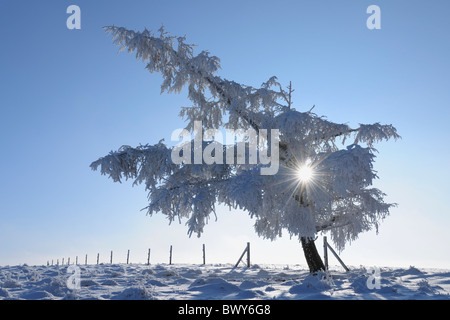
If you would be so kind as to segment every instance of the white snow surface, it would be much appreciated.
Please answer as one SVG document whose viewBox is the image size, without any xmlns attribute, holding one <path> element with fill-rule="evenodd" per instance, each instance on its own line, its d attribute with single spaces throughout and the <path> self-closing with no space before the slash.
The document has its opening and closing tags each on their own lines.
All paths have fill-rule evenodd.
<svg viewBox="0 0 450 320">
<path fill-rule="evenodd" d="M 313 277 L 304 265 L 254 265 L 249 268 L 241 267 L 234 268 L 232 264 L 209 264 L 205 265 L 177 264 L 173 265 L 163 264 L 148 265 L 144 264 L 101 264 L 99 265 L 79 265 L 81 287 L 75 290 L 68 288 L 68 280 L 73 273 L 67 273 L 68 266 L 30 266 L 26 265 L 0 267 L 0 300 L 174 300 L 289 300 L 296 299 L 321 300 L 326 299 L 379 300 L 383 299 L 392 300 L 450 300 L 450 270 L 438 269 L 399 268 L 383 267 L 379 269 L 380 287 L 371 289 L 367 284 L 373 274 L 369 267 L 352 267 L 348 273 L 337 266 L 326 273 L 320 273 Z"/>
</svg>

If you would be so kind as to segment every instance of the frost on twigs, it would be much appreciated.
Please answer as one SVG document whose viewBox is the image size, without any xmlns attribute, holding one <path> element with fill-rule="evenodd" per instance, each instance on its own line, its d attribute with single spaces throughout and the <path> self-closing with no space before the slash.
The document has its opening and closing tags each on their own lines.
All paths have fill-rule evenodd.
<svg viewBox="0 0 450 320">
<path fill-rule="evenodd" d="M 186 130 L 193 131 L 195 121 L 201 121 L 203 130 L 212 129 L 270 130 L 275 129 L 279 131 L 278 144 L 280 152 L 278 173 L 274 175 L 259 175 L 262 164 L 219 163 L 175 164 L 171 159 L 172 148 L 160 141 L 157 145 L 125 146 L 99 159 L 91 164 L 92 169 L 112 178 L 114 182 L 130 179 L 136 184 L 144 184 L 148 192 L 149 205 L 145 208 L 149 214 L 160 213 L 166 215 L 170 221 L 186 221 L 188 233 L 200 236 L 211 215 L 219 204 L 245 210 L 255 221 L 255 230 L 262 237 L 274 239 L 286 231 L 290 236 L 312 238 L 319 232 L 329 232 L 337 247 L 341 250 L 347 242 L 356 239 L 359 233 L 378 227 L 394 204 L 384 203 L 384 193 L 371 186 L 377 177 L 374 167 L 374 143 L 400 138 L 393 125 L 367 124 L 352 128 L 346 124 L 335 123 L 312 112 L 312 107 L 303 112 L 297 111 L 293 106 L 291 85 L 284 90 L 276 77 L 272 77 L 257 88 L 219 77 L 220 59 L 206 51 L 196 54 L 193 45 L 185 43 L 186 38 L 172 36 L 162 28 L 156 34 L 147 30 L 140 32 L 118 27 L 104 27 L 122 51 L 135 54 L 137 59 L 143 62 L 150 73 L 159 73 L 162 77 L 161 92 L 172 93 L 185 92 L 193 106 L 181 108 L 180 116 L 186 120 Z M 304 183 L 298 177 L 297 170 L 306 163 L 313 172 L 313 178 Z M 221 159 L 225 159 L 230 145 L 219 145 L 214 152 L 223 152 Z"/>
</svg>

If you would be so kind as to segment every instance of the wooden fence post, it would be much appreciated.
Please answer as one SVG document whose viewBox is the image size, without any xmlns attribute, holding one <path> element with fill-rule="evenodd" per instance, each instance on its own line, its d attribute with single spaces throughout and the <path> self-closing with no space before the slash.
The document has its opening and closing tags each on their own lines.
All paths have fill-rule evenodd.
<svg viewBox="0 0 450 320">
<path fill-rule="evenodd" d="M 327 244 L 327 237 L 325 236 L 324 235 L 323 240 L 324 254 L 324 258 L 325 270 L 328 270 L 328 261 Z"/>
<path fill-rule="evenodd" d="M 250 267 L 250 242 L 247 242 L 247 245 L 245 249 L 241 255 L 235 266 L 236 267 L 237 267 L 246 253 L 247 253 L 247 267 Z"/>
<path fill-rule="evenodd" d="M 247 242 L 247 267 L 250 268 L 250 242 Z"/>
<path fill-rule="evenodd" d="M 170 250 L 169 261 L 169 265 L 173 264 L 172 263 L 172 245 L 170 245 Z"/>
<path fill-rule="evenodd" d="M 203 265 L 207 264 L 206 263 L 206 261 L 205 254 L 206 256 L 205 251 L 205 244 L 203 244 Z"/>
<path fill-rule="evenodd" d="M 129 255 L 130 251 L 128 248 L 127 257 L 127 264 L 129 264 Z"/>
<path fill-rule="evenodd" d="M 147 266 L 148 265 L 150 265 L 150 256 L 151 250 L 149 247 L 148 252 Z"/>
<path fill-rule="evenodd" d="M 85 256 L 85 265 L 87 265 L 87 253 Z"/>
<path fill-rule="evenodd" d="M 340 263 L 344 269 L 348 272 L 349 270 L 348 268 L 340 258 L 334 250 L 328 243 L 328 241 L 327 243 L 325 238 L 325 243 L 328 248 L 333 254 Z M 326 268 L 327 269 L 328 269 L 327 265 Z"/>
<path fill-rule="evenodd" d="M 111 250 L 110 260 L 110 264 L 114 263 L 113 262 L 113 250 Z"/>
<path fill-rule="evenodd" d="M 99 252 L 97 255 L 97 266 L 99 263 Z"/>
</svg>

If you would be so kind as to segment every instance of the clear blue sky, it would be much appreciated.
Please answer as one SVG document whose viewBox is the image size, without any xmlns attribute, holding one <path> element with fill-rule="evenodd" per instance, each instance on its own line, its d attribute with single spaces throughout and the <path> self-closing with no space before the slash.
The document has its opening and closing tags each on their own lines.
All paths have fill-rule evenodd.
<svg viewBox="0 0 450 320">
<path fill-rule="evenodd" d="M 185 226 L 171 225 L 161 216 L 147 217 L 141 209 L 147 205 L 144 187 L 131 187 L 131 183 L 117 184 L 89 168 L 91 162 L 124 144 L 156 143 L 164 137 L 169 142 L 172 131 L 184 125 L 178 114 L 181 106 L 190 106 L 185 91 L 179 95 L 160 95 L 160 75 L 150 75 L 132 55 L 119 53 L 101 27 L 112 24 L 138 30 L 145 28 L 156 30 L 163 24 L 173 35 L 187 35 L 187 40 L 221 59 L 223 77 L 257 87 L 274 74 L 286 86 L 291 80 L 295 89 L 293 106 L 301 112 L 316 104 L 315 112 L 337 122 L 346 122 L 352 125 L 379 122 L 396 126 L 403 140 L 378 145 L 379 154 L 375 166 L 380 178 L 375 185 L 388 194 L 387 200 L 400 204 L 381 225 L 378 236 L 374 231 L 364 234 L 340 254 L 348 265 L 450 267 L 449 199 L 450 77 L 450 1 L 431 1 L 330 1 L 180 1 L 41 1 L 1 0 L 0 5 L 0 99 L 1 113 L 0 140 L 2 173 L 0 183 L 0 265 L 44 264 L 47 260 L 89 255 L 91 263 L 98 252 L 106 263 L 112 249 L 118 262 L 125 262 L 127 249 L 131 249 L 131 261 L 146 262 L 147 248 L 152 248 L 152 262 L 167 262 L 169 245 L 174 245 L 174 262 L 201 262 L 201 244 L 206 243 L 208 262 L 235 262 L 249 240 L 251 244 L 254 263 L 305 263 L 300 245 L 296 240 L 284 238 L 274 242 L 259 240 L 252 229 L 252 222 L 245 213 L 220 210 L 217 222 L 212 221 L 201 239 L 187 237 Z M 381 7 L 381 30 L 368 30 L 366 8 L 373 3 Z M 68 30 L 66 7 L 76 3 L 81 9 L 81 30 Z M 321 252 L 321 236 L 317 244 Z"/>
</svg>

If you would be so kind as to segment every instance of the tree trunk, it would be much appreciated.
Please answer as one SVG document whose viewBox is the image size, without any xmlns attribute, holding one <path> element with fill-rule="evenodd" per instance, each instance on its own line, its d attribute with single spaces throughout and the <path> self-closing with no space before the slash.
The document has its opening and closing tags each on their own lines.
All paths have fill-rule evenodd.
<svg viewBox="0 0 450 320">
<path fill-rule="evenodd" d="M 319 271 L 325 271 L 325 267 L 323 262 L 319 254 L 315 245 L 315 241 L 312 239 L 310 239 L 302 237 L 301 242 L 305 257 L 309 268 L 311 273 L 315 273 Z"/>
</svg>

